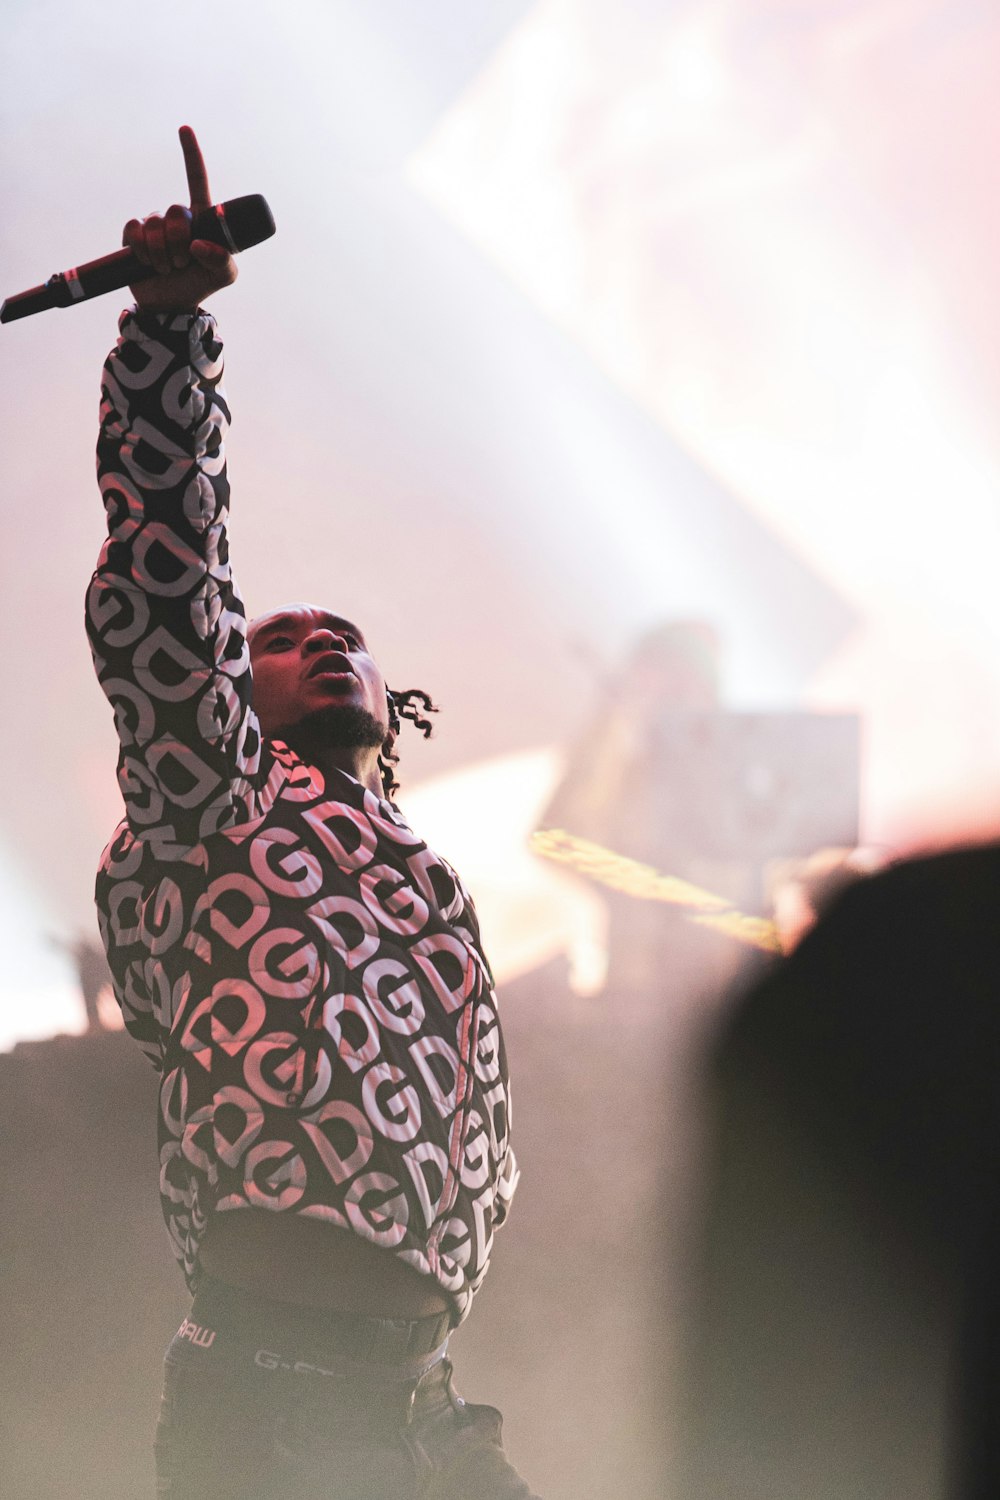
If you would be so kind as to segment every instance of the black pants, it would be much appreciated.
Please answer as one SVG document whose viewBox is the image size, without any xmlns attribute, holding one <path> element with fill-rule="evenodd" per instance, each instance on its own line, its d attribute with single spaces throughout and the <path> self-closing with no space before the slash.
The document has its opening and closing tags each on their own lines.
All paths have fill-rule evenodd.
<svg viewBox="0 0 1000 1500">
<path fill-rule="evenodd" d="M 451 1363 L 440 1350 L 418 1350 L 426 1327 L 338 1317 L 265 1302 L 210 1282 L 199 1294 L 166 1353 L 164 1390 L 156 1438 L 157 1493 L 173 1500 L 538 1500 L 508 1462 L 502 1449 L 500 1413 L 493 1407 L 466 1403 L 453 1390 Z"/>
</svg>

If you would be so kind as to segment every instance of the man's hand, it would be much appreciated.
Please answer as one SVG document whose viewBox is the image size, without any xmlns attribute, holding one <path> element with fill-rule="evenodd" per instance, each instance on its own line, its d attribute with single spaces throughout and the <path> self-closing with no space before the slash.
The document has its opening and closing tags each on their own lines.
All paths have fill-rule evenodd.
<svg viewBox="0 0 1000 1500">
<path fill-rule="evenodd" d="M 134 284 L 130 288 L 140 309 L 151 311 L 192 312 L 211 294 L 235 281 L 237 274 L 235 260 L 224 248 L 206 240 L 191 240 L 191 220 L 194 215 L 212 206 L 204 160 L 193 130 L 185 125 L 178 130 L 184 158 L 190 197 L 190 208 L 174 204 L 162 215 L 153 214 L 141 221 L 132 219 L 125 225 L 123 242 L 143 265 L 151 266 L 156 274 Z"/>
</svg>

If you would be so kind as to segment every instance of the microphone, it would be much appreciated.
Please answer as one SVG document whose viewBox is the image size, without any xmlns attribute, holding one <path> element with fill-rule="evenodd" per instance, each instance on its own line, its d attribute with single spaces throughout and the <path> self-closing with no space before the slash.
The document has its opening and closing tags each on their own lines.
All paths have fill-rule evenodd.
<svg viewBox="0 0 1000 1500">
<path fill-rule="evenodd" d="M 7 323 L 53 307 L 69 307 L 81 301 L 118 289 L 157 274 L 152 268 L 140 263 L 130 249 L 122 250 L 54 275 L 45 283 L 5 299 L 0 308 L 0 323 Z M 204 210 L 192 218 L 190 238 L 210 240 L 234 254 L 258 244 L 275 234 L 276 227 L 270 208 L 262 195 L 255 194 L 232 199 Z"/>
</svg>

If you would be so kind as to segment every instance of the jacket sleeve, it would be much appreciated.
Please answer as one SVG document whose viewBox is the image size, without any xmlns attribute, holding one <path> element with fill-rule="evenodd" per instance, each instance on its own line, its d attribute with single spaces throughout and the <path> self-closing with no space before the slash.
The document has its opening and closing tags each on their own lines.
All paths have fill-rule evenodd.
<svg viewBox="0 0 1000 1500">
<path fill-rule="evenodd" d="M 259 729 L 250 706 L 251 677 L 243 606 L 230 574 L 226 525 L 229 491 L 223 442 L 230 418 L 221 384 L 223 353 L 211 316 L 124 313 L 119 338 L 103 369 L 98 474 L 109 531 L 87 594 L 87 628 L 98 678 L 113 708 L 120 745 L 118 779 L 131 831 L 156 859 L 176 859 L 212 832 L 247 817 L 260 761 Z"/>
</svg>

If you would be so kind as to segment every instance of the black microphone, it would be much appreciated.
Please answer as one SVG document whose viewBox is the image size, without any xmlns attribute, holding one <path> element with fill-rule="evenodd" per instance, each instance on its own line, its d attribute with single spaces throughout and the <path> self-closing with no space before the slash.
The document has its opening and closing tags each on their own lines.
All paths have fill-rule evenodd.
<svg viewBox="0 0 1000 1500">
<path fill-rule="evenodd" d="M 0 323 L 6 323 L 54 307 L 67 307 L 155 275 L 153 268 L 139 262 L 131 250 L 122 250 L 54 275 L 44 284 L 7 298 L 0 307 Z M 233 199 L 199 212 L 191 221 L 191 238 L 209 240 L 236 254 L 274 235 L 276 226 L 270 209 L 263 196 L 255 194 Z"/>
</svg>

